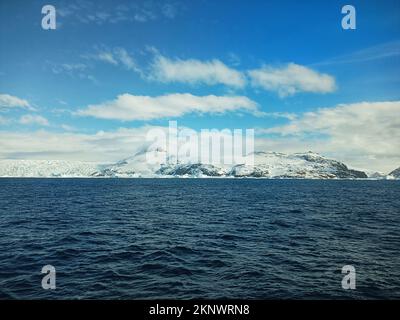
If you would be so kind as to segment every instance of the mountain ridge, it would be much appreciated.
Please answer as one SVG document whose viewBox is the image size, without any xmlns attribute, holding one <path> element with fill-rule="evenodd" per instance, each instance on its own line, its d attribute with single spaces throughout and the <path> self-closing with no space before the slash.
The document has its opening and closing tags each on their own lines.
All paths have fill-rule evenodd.
<svg viewBox="0 0 400 320">
<path fill-rule="evenodd" d="M 256 151 L 249 155 L 254 157 L 254 165 L 246 165 L 247 162 L 234 164 L 209 164 L 198 162 L 182 161 L 174 157 L 169 156 L 166 150 L 159 148 L 141 148 L 132 156 L 113 163 L 58 160 L 0 160 L 0 177 L 31 177 L 100 178 L 167 178 L 171 177 L 184 178 L 256 178 L 281 179 L 400 179 L 400 167 L 386 175 L 375 172 L 366 172 L 349 168 L 342 162 L 325 157 L 312 151 L 288 154 L 278 152 Z M 149 155 L 156 160 L 153 164 L 147 161 Z"/>
<path fill-rule="evenodd" d="M 285 153 L 258 151 L 253 153 L 254 159 L 254 165 L 247 165 L 243 163 L 221 165 L 217 164 L 208 164 L 197 162 L 183 162 L 169 156 L 165 150 L 158 148 L 151 150 L 140 150 L 132 156 L 111 164 L 106 164 L 98 162 L 90 162 L 55 160 L 0 160 L 0 177 L 82 177 L 87 178 L 91 177 L 138 178 L 166 178 L 170 177 L 193 178 L 257 178 L 280 179 L 364 179 L 368 178 L 367 174 L 363 171 L 354 170 L 349 168 L 342 162 L 327 158 L 311 151 L 303 153 L 283 154 Z M 158 161 L 152 163 L 146 160 L 149 155 Z"/>
<path fill-rule="evenodd" d="M 389 173 L 389 176 L 391 176 L 398 179 L 399 177 L 400 179 L 400 167 L 398 167 L 398 168 L 394 170 Z"/>
</svg>

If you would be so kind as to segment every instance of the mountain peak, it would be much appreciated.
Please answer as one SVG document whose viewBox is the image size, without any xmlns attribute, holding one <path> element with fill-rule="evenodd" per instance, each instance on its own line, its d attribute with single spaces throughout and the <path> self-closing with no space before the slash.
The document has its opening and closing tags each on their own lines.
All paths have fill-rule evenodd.
<svg viewBox="0 0 400 320">
<path fill-rule="evenodd" d="M 400 167 L 396 169 L 389 173 L 389 175 L 394 177 L 396 178 L 400 178 Z"/>
</svg>

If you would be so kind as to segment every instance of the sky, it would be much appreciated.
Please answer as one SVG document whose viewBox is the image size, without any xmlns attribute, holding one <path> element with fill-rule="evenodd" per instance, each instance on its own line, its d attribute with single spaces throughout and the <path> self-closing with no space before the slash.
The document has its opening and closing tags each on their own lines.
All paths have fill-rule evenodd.
<svg viewBox="0 0 400 320">
<path fill-rule="evenodd" d="M 386 173 L 400 166 L 400 1 L 272 1 L 240 0 L 92 1 L 86 0 L 74 1 L 0 0 L 0 159 L 56 159 L 106 162 L 119 160 L 133 154 L 143 141 L 148 128 L 167 127 L 170 120 L 178 121 L 178 126 L 195 129 L 256 129 L 256 149 L 288 153 L 311 151 L 345 162 L 349 167 Z M 342 7 L 350 3 L 356 10 L 356 29 L 342 29 Z M 42 7 L 49 4 L 56 8 L 56 29 L 42 29 Z"/>
</svg>

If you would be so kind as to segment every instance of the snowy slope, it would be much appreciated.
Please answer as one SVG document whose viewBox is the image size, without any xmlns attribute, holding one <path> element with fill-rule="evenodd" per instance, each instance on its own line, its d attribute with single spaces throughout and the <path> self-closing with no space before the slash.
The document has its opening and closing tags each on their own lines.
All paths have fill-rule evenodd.
<svg viewBox="0 0 400 320">
<path fill-rule="evenodd" d="M 349 169 L 345 164 L 322 156 L 313 152 L 289 154 L 270 152 L 254 152 L 254 165 L 237 164 L 233 165 L 217 165 L 197 163 L 182 163 L 170 158 L 165 150 L 157 148 L 153 150 L 142 149 L 133 156 L 113 164 L 106 164 L 72 161 L 22 160 L 0 160 L 0 177 L 133 177 L 191 177 L 195 178 L 216 177 L 227 177 L 238 178 L 242 177 L 263 178 L 279 178 L 340 179 L 368 178 L 364 172 Z"/>
<path fill-rule="evenodd" d="M 396 179 L 400 179 L 400 167 L 396 169 L 389 173 L 389 176 L 392 177 Z"/>
<path fill-rule="evenodd" d="M 95 163 L 74 161 L 48 160 L 0 160 L 0 177 L 89 177 L 101 170 L 101 166 Z"/>
<path fill-rule="evenodd" d="M 105 166 L 100 170 L 99 169 L 93 176 L 102 177 L 156 177 L 158 176 L 157 172 L 160 167 L 160 164 L 166 161 L 163 159 L 168 159 L 166 151 L 160 148 L 156 148 L 155 150 L 148 150 L 144 149 L 139 151 L 132 157 L 127 158 L 116 163 L 111 165 Z M 152 159 L 154 163 L 147 160 Z"/>
<path fill-rule="evenodd" d="M 166 177 L 235 177 L 278 178 L 300 178 L 321 179 L 342 178 L 346 179 L 351 178 L 368 178 L 364 172 L 348 169 L 346 165 L 337 161 L 325 158 L 315 153 L 310 152 L 306 153 L 288 154 L 269 152 L 258 152 L 254 153 L 254 165 L 237 164 L 235 165 L 218 165 L 195 163 L 180 163 L 176 161 L 172 161 L 168 164 L 168 159 L 163 163 L 153 165 L 149 165 L 146 161 L 146 152 L 141 152 L 132 157 L 111 166 L 107 166 L 97 174 L 101 176 L 124 177 L 145 177 L 149 176 Z M 153 157 L 161 159 L 166 156 L 165 151 L 161 150 L 152 150 Z"/>
</svg>

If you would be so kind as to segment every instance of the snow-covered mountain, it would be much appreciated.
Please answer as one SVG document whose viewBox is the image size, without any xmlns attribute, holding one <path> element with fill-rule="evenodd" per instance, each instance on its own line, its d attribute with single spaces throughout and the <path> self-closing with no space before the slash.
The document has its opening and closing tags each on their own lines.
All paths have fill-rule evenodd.
<svg viewBox="0 0 400 320">
<path fill-rule="evenodd" d="M 396 169 L 389 173 L 389 176 L 394 177 L 396 179 L 400 179 L 400 167 Z"/>
<path fill-rule="evenodd" d="M 162 163 L 164 159 L 169 159 L 166 151 L 160 148 L 156 148 L 151 150 L 145 148 L 137 152 L 134 156 L 133 156 L 120 161 L 114 164 L 109 165 L 102 168 L 95 173 L 94 176 L 99 177 L 156 177 L 158 176 L 157 172 L 160 167 L 160 163 Z M 148 161 L 149 158 L 153 159 L 153 163 Z"/>
<path fill-rule="evenodd" d="M 367 174 L 368 178 L 373 179 L 380 180 L 387 179 L 388 176 L 385 174 L 381 172 L 374 171 L 370 171 L 366 170 L 368 171 L 363 171 Z"/>
<path fill-rule="evenodd" d="M 368 176 L 363 172 L 349 169 L 346 165 L 335 160 L 328 159 L 318 154 L 311 152 L 305 153 L 287 154 L 271 152 L 257 152 L 253 154 L 254 158 L 254 165 L 239 164 L 231 165 L 219 165 L 196 163 L 180 163 L 174 159 L 167 159 L 166 163 L 149 165 L 146 159 L 146 152 L 139 152 L 132 157 L 128 158 L 113 165 L 104 167 L 95 176 L 121 177 L 194 177 L 198 178 L 209 177 L 241 177 L 264 178 L 297 178 L 326 179 L 339 178 L 343 179 L 364 178 Z M 151 150 L 153 159 L 161 159 L 167 156 L 165 151 L 161 149 Z"/>
<path fill-rule="evenodd" d="M 90 177 L 100 170 L 102 170 L 102 165 L 95 163 L 74 161 L 48 160 L 0 160 L 0 177 Z"/>
<path fill-rule="evenodd" d="M 231 165 L 219 165 L 196 163 L 181 163 L 175 159 L 169 158 L 165 150 L 157 148 L 153 150 L 142 149 L 133 156 L 113 164 L 106 164 L 72 161 L 18 160 L 0 160 L 0 177 L 160 177 L 191 177 L 195 178 L 216 177 L 225 177 L 240 178 L 244 177 L 259 178 L 295 178 L 318 179 L 345 179 L 368 178 L 364 172 L 349 169 L 346 165 L 338 161 L 326 158 L 313 152 L 289 154 L 270 152 L 254 152 L 254 165 L 239 164 Z M 151 164 L 148 160 L 149 156 L 154 160 Z"/>
</svg>

